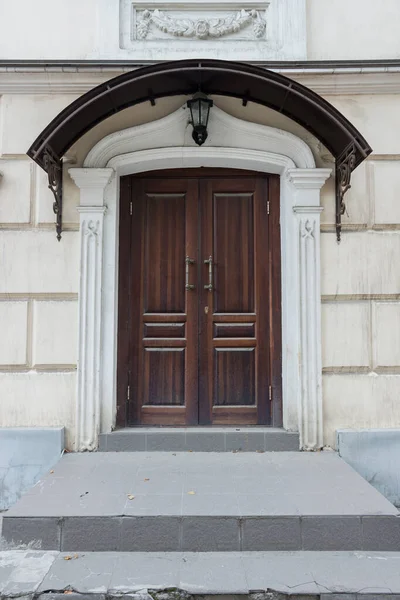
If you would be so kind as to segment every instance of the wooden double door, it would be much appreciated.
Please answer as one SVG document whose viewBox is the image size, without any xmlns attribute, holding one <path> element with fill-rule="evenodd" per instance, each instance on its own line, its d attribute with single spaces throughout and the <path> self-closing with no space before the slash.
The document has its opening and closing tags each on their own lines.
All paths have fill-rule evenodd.
<svg viewBox="0 0 400 600">
<path fill-rule="evenodd" d="M 191 169 L 179 171 L 155 172 L 139 176 L 128 176 L 121 179 L 119 274 L 118 404 L 117 425 L 281 425 L 281 361 L 279 191 L 279 177 L 231 170 Z"/>
</svg>

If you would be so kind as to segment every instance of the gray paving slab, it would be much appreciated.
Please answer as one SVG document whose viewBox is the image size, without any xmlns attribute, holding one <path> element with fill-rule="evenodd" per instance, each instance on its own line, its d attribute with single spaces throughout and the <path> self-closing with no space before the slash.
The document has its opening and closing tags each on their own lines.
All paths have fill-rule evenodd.
<svg viewBox="0 0 400 600">
<path fill-rule="evenodd" d="M 77 456 L 72 454 L 65 455 L 56 466 L 53 474 L 49 474 L 26 496 L 6 513 L 6 518 L 10 516 L 49 516 L 50 505 L 53 514 L 63 515 L 65 506 L 71 506 L 71 517 L 75 511 L 74 506 L 76 501 L 76 515 L 89 514 L 91 509 L 97 512 L 100 498 L 107 504 L 103 514 L 120 514 L 122 501 L 126 507 L 127 494 L 149 495 L 172 494 L 176 496 L 177 502 L 175 514 L 181 514 L 181 503 L 178 499 L 182 491 L 184 496 L 194 491 L 195 495 L 220 494 L 228 493 L 240 500 L 239 516 L 247 514 L 256 515 L 258 510 L 261 516 L 271 509 L 271 514 L 336 515 L 398 515 L 398 510 L 334 453 L 266 453 L 262 454 L 220 453 L 88 453 Z M 264 493 L 271 498 L 258 498 L 254 503 L 254 496 Z M 277 493 L 285 495 L 285 502 L 281 503 L 281 497 L 277 498 Z"/>
<path fill-rule="evenodd" d="M 75 552 L 73 553 L 60 553 L 55 560 L 44 578 L 37 589 L 38 593 L 48 592 L 50 590 L 56 590 L 77 589 L 81 593 L 105 593 L 109 590 L 118 557 L 117 553 L 89 553 L 84 556 Z"/>
<path fill-rule="evenodd" d="M 363 549 L 363 538 L 360 517 L 337 517 L 333 516 L 325 517 L 302 517 L 302 525 L 301 530 L 303 550 L 320 550 L 324 551 L 347 550 L 359 550 Z"/>
<path fill-rule="evenodd" d="M 3 519 L 2 536 L 11 546 L 18 547 L 28 547 L 38 549 L 60 551 L 60 519 L 56 518 L 38 517 L 11 517 Z"/>
<path fill-rule="evenodd" d="M 145 589 L 155 589 L 178 588 L 180 584 L 180 573 L 183 562 L 183 553 L 177 553 L 172 554 L 164 553 L 155 554 L 141 553 L 127 553 L 118 555 L 110 584 L 110 593 L 117 593 L 124 594 L 133 591 L 137 591 Z"/>
<path fill-rule="evenodd" d="M 21 596 L 25 594 L 30 594 L 36 591 L 43 579 L 49 571 L 59 553 L 55 552 L 28 551 L 4 551 L 0 552 L 0 594 L 3 596 Z"/>
<path fill-rule="evenodd" d="M 188 551 L 283 550 L 400 550 L 400 519 L 398 510 L 332 452 L 314 453 L 194 453 L 137 452 L 115 453 L 109 452 L 64 456 L 51 473 L 4 515 L 4 536 L 7 542 L 22 543 L 38 542 L 38 548 L 86 551 L 157 551 L 184 550 Z M 240 544 L 222 535 L 218 544 L 213 541 L 222 519 L 229 520 L 236 531 L 240 529 Z M 139 534 L 138 528 L 132 538 L 133 521 L 137 517 L 147 520 L 148 526 Z M 280 530 L 282 519 L 292 518 L 295 527 L 290 534 Z M 152 518 L 166 535 L 153 534 Z M 292 541 L 300 523 L 302 543 Z M 125 516 L 126 532 L 120 525 Z M 59 522 L 63 522 L 61 541 Z M 174 521 L 174 533 L 168 528 Z"/>
<path fill-rule="evenodd" d="M 222 593 L 217 591 L 224 589 L 224 594 L 244 594 L 248 592 L 248 584 L 242 559 L 240 554 L 222 553 L 189 553 L 183 555 L 180 577 L 179 588 L 183 589 L 192 594 L 201 594 L 206 593 L 212 595 Z"/>
<path fill-rule="evenodd" d="M 137 517 L 123 518 L 121 522 L 121 537 L 120 550 L 129 552 L 136 551 L 144 551 L 149 552 L 162 551 L 179 551 L 181 548 L 181 519 L 175 516 L 157 517 L 148 517 Z"/>
<path fill-rule="evenodd" d="M 182 532 L 181 549 L 184 551 L 207 552 L 230 551 L 236 551 L 240 550 L 240 524 L 237 519 L 229 517 L 195 517 L 191 516 L 182 518 Z"/>
<path fill-rule="evenodd" d="M 384 516 L 374 517 L 370 516 L 362 518 L 363 537 L 364 543 L 364 549 L 368 550 L 372 549 L 377 550 L 386 549 L 384 550 L 395 551 L 400 548 L 400 517 L 393 519 Z"/>
<path fill-rule="evenodd" d="M 277 517 L 279 518 L 253 519 L 244 520 L 242 528 L 242 550 L 260 551 L 275 550 L 279 551 L 288 550 L 300 550 L 302 545 L 301 538 L 300 518 L 294 517 Z"/>
<path fill-rule="evenodd" d="M 293 597 L 321 595 L 321 600 L 395 600 L 400 594 L 400 553 L 358 552 L 285 552 L 197 553 L 64 553 L 33 551 L 9 551 L 0 553 L 0 593 L 3 598 L 29 596 L 43 594 L 43 598 L 58 600 L 65 590 L 73 590 L 78 594 L 90 595 L 91 600 L 142 591 L 146 597 L 146 590 L 164 590 L 176 588 L 198 596 L 233 595 L 247 595 L 252 592 L 265 590 L 288 594 Z"/>
<path fill-rule="evenodd" d="M 62 532 L 59 550 L 63 551 L 119 551 L 121 547 L 121 517 L 100 516 L 102 517 L 67 517 L 62 524 Z"/>
</svg>

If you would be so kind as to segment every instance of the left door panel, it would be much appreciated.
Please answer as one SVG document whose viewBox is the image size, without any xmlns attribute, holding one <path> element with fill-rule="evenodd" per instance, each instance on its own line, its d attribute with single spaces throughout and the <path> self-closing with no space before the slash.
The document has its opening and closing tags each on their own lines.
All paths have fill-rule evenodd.
<svg viewBox="0 0 400 600">
<path fill-rule="evenodd" d="M 123 345 L 131 358 L 124 361 L 127 368 L 127 410 L 126 419 L 129 425 L 192 425 L 198 422 L 197 296 L 198 224 L 198 189 L 196 180 L 186 179 L 179 180 L 132 179 L 121 191 L 121 209 L 127 216 L 121 214 L 121 219 L 128 218 L 130 227 L 122 225 L 120 233 L 129 237 L 129 244 L 122 245 L 121 250 L 129 253 L 130 280 L 124 283 L 128 293 L 128 310 L 126 326 L 127 343 Z M 120 256 L 120 265 L 125 259 Z"/>
</svg>

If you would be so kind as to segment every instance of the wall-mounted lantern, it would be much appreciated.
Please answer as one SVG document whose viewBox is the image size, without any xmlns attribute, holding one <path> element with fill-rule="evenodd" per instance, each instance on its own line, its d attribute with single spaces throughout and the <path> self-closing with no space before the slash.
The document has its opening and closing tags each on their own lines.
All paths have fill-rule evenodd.
<svg viewBox="0 0 400 600">
<path fill-rule="evenodd" d="M 213 101 L 210 99 L 203 92 L 197 92 L 193 97 L 193 98 L 187 101 L 187 105 L 190 110 L 191 118 L 191 123 L 193 127 L 193 131 L 192 136 L 197 145 L 201 146 L 208 137 L 207 126 L 209 118 L 209 113 L 210 109 L 213 105 Z"/>
</svg>

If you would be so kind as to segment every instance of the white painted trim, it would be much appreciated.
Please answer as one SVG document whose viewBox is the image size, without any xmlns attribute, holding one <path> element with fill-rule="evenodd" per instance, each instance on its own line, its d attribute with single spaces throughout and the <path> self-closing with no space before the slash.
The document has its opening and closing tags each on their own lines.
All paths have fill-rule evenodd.
<svg viewBox="0 0 400 600">
<path fill-rule="evenodd" d="M 84 162 L 84 167 L 91 168 L 103 168 L 107 165 L 115 167 L 111 159 L 134 152 L 161 147 L 170 147 L 168 157 L 172 151 L 180 153 L 176 146 L 191 146 L 200 157 L 204 154 L 204 148 L 212 147 L 211 152 L 218 153 L 217 148 L 221 146 L 267 152 L 290 158 L 297 167 L 306 169 L 315 168 L 314 157 L 308 145 L 298 137 L 286 131 L 245 121 L 232 116 L 215 106 L 210 113 L 209 124 L 209 136 L 204 146 L 200 148 L 196 145 L 191 136 L 192 130 L 189 120 L 189 110 L 184 106 L 164 118 L 148 123 L 110 134 L 98 142 L 88 154 Z M 132 159 L 127 157 L 123 160 L 129 165 Z M 268 151 L 266 147 L 265 138 L 268 138 Z"/>
<path fill-rule="evenodd" d="M 113 170 L 115 174 L 103 191 L 98 187 L 92 192 L 98 195 L 98 203 L 107 207 L 104 223 L 103 265 L 101 295 L 102 319 L 100 393 L 101 401 L 101 431 L 108 432 L 115 426 L 116 404 L 117 324 L 117 293 L 119 180 L 121 175 L 169 168 L 217 167 L 246 169 L 281 174 L 282 304 L 283 368 L 283 399 L 284 427 L 289 430 L 300 431 L 302 448 L 313 450 L 322 446 L 321 373 L 319 238 L 320 189 L 332 172 L 328 169 L 317 169 L 309 149 L 304 142 L 285 132 L 268 127 L 257 125 L 257 136 L 252 123 L 244 122 L 216 110 L 214 118 L 215 131 L 210 118 L 210 137 L 201 149 L 194 145 L 186 119 L 181 116 L 184 111 L 179 111 L 157 122 L 113 134 L 100 141 L 88 155 L 83 169 L 69 169 L 76 181 L 80 170 L 83 176 L 89 178 L 91 172 Z M 311 244 L 302 245 L 303 236 L 299 227 L 299 215 L 304 218 L 303 211 L 307 212 L 306 218 L 313 223 Z M 90 449 L 97 443 L 97 433 L 94 429 Z M 172 140 L 182 144 L 177 147 L 168 147 Z M 213 137 L 220 143 L 220 147 L 211 146 Z M 81 294 L 80 304 L 90 309 Z M 150 139 L 154 148 L 147 148 Z M 80 329 L 80 336 L 87 335 Z M 95 342 L 87 339 L 89 345 Z M 312 263 L 313 269 L 307 267 Z"/>
<path fill-rule="evenodd" d="M 100 430 L 102 399 L 102 369 L 101 358 L 102 336 L 102 301 L 103 257 L 103 229 L 106 207 L 102 201 L 104 189 L 113 173 L 113 169 L 69 169 L 71 176 L 80 189 L 80 234 L 81 248 L 80 271 L 79 313 L 78 363 L 77 370 L 76 429 L 75 450 L 92 450 L 96 448 L 98 434 Z"/>
<path fill-rule="evenodd" d="M 318 94 L 323 96 L 358 95 L 373 95 L 400 94 L 400 68 L 391 68 L 383 67 L 379 68 L 358 69 L 355 71 L 351 69 L 272 69 L 272 70 L 308 87 Z M 18 71 L 3 71 L 0 67 L 0 94 L 62 94 L 81 95 L 112 78 L 132 70 L 132 68 L 102 68 L 81 69 L 77 68 L 74 72 L 63 72 L 61 68 L 57 72 L 57 67 L 52 67 L 51 71 L 39 67 L 34 70 L 27 68 L 25 72 L 21 66 Z"/>
</svg>

